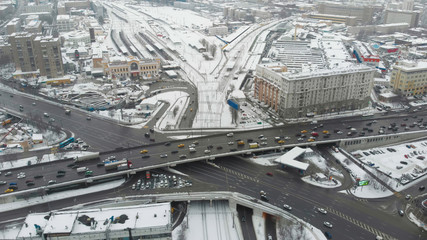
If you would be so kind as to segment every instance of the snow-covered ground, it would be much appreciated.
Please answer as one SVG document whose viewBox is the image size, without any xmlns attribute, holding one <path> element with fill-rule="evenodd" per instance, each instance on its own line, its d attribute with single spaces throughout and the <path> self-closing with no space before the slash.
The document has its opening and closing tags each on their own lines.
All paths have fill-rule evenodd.
<svg viewBox="0 0 427 240">
<path fill-rule="evenodd" d="M 317 180 L 310 175 L 311 176 L 306 176 L 301 178 L 303 181 L 309 184 L 320 187 L 325 188 L 336 188 L 341 186 L 342 185 L 340 181 L 335 179 L 335 181 L 329 180 Z"/>
<path fill-rule="evenodd" d="M 394 179 L 400 179 L 405 178 L 406 180 L 401 181 L 402 183 L 406 181 L 421 178 L 427 174 L 427 141 L 422 141 L 405 144 L 401 144 L 393 146 L 356 151 L 352 153 L 355 156 L 362 162 L 367 165 L 367 169 L 372 172 L 378 171 L 388 175 Z M 372 165 L 372 167 L 368 167 L 368 165 Z"/>
<path fill-rule="evenodd" d="M 364 186 L 350 189 L 351 193 L 357 197 L 362 198 L 379 198 L 391 196 L 393 193 L 380 184 L 357 165 L 352 162 L 345 157 L 342 153 L 337 153 L 331 150 L 331 154 L 342 163 L 342 165 L 346 167 L 351 170 L 351 175 L 354 179 L 359 178 L 362 180 L 368 180 L 370 181 L 369 185 Z M 343 190 L 342 193 L 349 193 L 345 190 Z"/>
<path fill-rule="evenodd" d="M 4 171 L 22 167 L 28 166 L 29 162 L 33 165 L 41 163 L 45 163 L 64 159 L 93 154 L 95 152 L 89 152 L 75 151 L 73 152 L 62 152 L 54 154 L 46 154 L 40 159 L 35 156 L 33 157 L 26 158 L 9 161 L 4 161 L 0 163 L 0 171 Z"/>
<path fill-rule="evenodd" d="M 187 216 L 181 225 L 173 231 L 173 239 L 200 240 L 200 239 L 207 240 L 216 240 L 220 239 L 229 240 L 235 240 L 240 239 L 238 231 L 241 231 L 239 225 L 235 223 L 233 211 L 230 209 L 227 201 L 213 201 L 211 207 L 209 201 L 196 201 L 189 204 L 187 208 Z"/>
</svg>

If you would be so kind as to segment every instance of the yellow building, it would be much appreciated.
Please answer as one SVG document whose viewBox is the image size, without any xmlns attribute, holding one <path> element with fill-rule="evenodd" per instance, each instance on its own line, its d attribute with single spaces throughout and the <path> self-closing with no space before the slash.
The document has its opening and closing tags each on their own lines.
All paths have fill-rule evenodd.
<svg viewBox="0 0 427 240">
<path fill-rule="evenodd" d="M 140 60 L 137 58 L 132 56 L 124 57 L 122 56 L 118 57 L 116 56 L 109 58 L 109 62 L 104 60 L 104 75 L 105 75 L 114 79 L 119 78 L 125 79 L 126 78 L 139 78 L 137 79 L 146 78 L 152 78 L 158 75 L 160 67 L 160 59 L 148 59 Z"/>
<path fill-rule="evenodd" d="M 427 62 L 416 62 L 402 61 L 398 65 L 394 65 L 390 81 L 390 84 L 393 88 L 395 92 L 401 95 L 406 96 L 412 96 L 426 93 L 427 89 Z"/>
</svg>

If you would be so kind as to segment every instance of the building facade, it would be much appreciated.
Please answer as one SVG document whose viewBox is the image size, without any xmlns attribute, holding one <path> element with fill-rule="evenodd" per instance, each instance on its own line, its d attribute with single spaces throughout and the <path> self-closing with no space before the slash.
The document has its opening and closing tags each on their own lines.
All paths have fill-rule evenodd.
<svg viewBox="0 0 427 240">
<path fill-rule="evenodd" d="M 416 11 L 414 11 L 392 10 L 388 9 L 387 11 L 386 9 L 385 20 L 385 24 L 400 23 L 408 23 L 410 28 L 417 27 L 419 22 L 420 16 L 420 12 Z"/>
<path fill-rule="evenodd" d="M 353 16 L 357 18 L 357 21 L 366 24 L 372 23 L 372 21 L 375 10 L 373 6 L 365 5 L 346 4 L 327 1 L 323 1 L 325 2 L 320 2 L 319 1 L 317 10 L 321 14 L 341 15 L 346 16 Z"/>
<path fill-rule="evenodd" d="M 45 37 L 37 36 L 37 35 L 25 32 L 10 34 L 9 40 L 12 55 L 16 68 L 15 77 L 29 76 L 34 77 L 40 75 L 49 78 L 53 78 L 62 77 L 64 74 L 59 38 Z"/>
<path fill-rule="evenodd" d="M 74 22 L 70 17 L 69 15 L 57 15 L 57 22 L 56 20 L 57 27 L 59 32 L 66 32 L 74 30 Z"/>
<path fill-rule="evenodd" d="M 152 78 L 158 75 L 160 67 L 160 59 L 148 59 L 140 60 L 131 56 L 126 57 L 110 57 L 107 62 L 104 58 L 104 75 L 111 77 L 113 79 L 122 78 L 120 79 L 132 78 L 136 78 L 140 79 L 145 78 Z"/>
<path fill-rule="evenodd" d="M 390 80 L 390 84 L 393 88 L 396 93 L 403 96 L 412 96 L 421 94 L 425 94 L 427 91 L 427 62 L 413 62 L 403 61 L 392 67 L 393 69 L 392 74 Z"/>
<path fill-rule="evenodd" d="M 268 66 L 258 65 L 256 73 L 257 77 L 254 93 L 255 97 L 268 105 L 278 112 L 281 117 L 286 119 L 293 118 L 299 118 L 319 114 L 323 114 L 348 110 L 360 109 L 368 106 L 371 92 L 373 85 L 374 69 L 370 67 L 362 65 L 354 65 L 353 67 L 344 69 L 324 69 L 297 73 L 285 72 Z"/>
</svg>

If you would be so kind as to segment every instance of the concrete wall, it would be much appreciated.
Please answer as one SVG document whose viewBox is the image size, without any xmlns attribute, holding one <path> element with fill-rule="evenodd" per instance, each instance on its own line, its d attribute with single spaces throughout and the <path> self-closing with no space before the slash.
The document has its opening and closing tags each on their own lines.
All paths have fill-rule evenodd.
<svg viewBox="0 0 427 240">
<path fill-rule="evenodd" d="M 343 139 L 338 143 L 339 147 L 351 152 L 351 151 L 368 149 L 371 148 L 400 143 L 411 140 L 423 139 L 427 138 L 427 130 L 420 130 L 422 131 L 409 132 L 393 134 L 387 134 L 367 137 L 363 137 L 355 139 Z"/>
</svg>

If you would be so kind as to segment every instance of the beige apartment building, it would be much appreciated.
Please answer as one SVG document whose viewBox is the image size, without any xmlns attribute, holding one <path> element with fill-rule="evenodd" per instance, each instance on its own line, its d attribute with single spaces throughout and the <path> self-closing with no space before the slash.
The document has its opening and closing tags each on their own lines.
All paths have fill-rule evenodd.
<svg viewBox="0 0 427 240">
<path fill-rule="evenodd" d="M 59 39 L 58 38 L 37 36 L 38 35 L 25 32 L 18 33 L 13 33 L 9 38 L 9 42 L 11 46 L 11 51 L 16 70 L 14 77 L 18 78 L 25 77 L 30 77 L 45 76 L 48 78 L 55 78 L 62 77 L 64 74 L 62 58 Z"/>
<path fill-rule="evenodd" d="M 257 66 L 256 72 L 254 96 L 278 112 L 281 117 L 286 119 L 293 118 L 298 118 L 315 115 L 343 111 L 360 109 L 368 106 L 373 83 L 375 69 L 362 65 L 354 65 L 351 67 L 340 69 L 317 69 L 313 71 L 308 70 L 299 72 L 286 72 L 284 66 L 281 67 L 269 65 L 261 64 Z"/>
<path fill-rule="evenodd" d="M 403 96 L 412 96 L 421 94 L 425 94 L 427 91 L 427 62 L 415 62 L 403 61 L 392 67 L 393 69 L 392 74 L 390 80 L 390 84 L 393 88 L 395 92 Z"/>
</svg>

